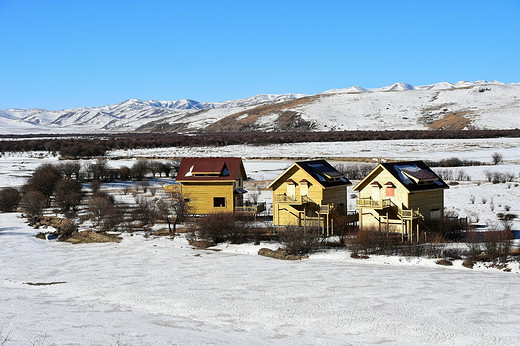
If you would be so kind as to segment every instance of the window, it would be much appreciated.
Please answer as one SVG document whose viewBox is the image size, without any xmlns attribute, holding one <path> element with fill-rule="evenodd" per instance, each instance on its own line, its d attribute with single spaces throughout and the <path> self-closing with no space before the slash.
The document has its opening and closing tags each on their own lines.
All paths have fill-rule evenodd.
<svg viewBox="0 0 520 346">
<path fill-rule="evenodd" d="M 294 197 L 295 195 L 295 184 L 293 183 L 288 183 L 287 186 L 287 196 Z"/>
<path fill-rule="evenodd" d="M 217 208 L 220 207 L 226 207 L 226 198 L 224 197 L 214 197 L 213 200 L 213 207 Z"/>
<path fill-rule="evenodd" d="M 188 198 L 184 198 L 184 202 L 187 203 L 189 203 L 191 200 Z"/>
<path fill-rule="evenodd" d="M 395 193 L 394 187 L 391 187 L 387 186 L 386 189 L 386 196 L 389 197 L 394 197 Z"/>
</svg>

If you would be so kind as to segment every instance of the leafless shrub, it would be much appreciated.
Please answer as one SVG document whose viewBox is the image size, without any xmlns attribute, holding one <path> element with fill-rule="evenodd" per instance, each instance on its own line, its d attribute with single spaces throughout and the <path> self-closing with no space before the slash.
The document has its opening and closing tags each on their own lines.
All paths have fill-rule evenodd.
<svg viewBox="0 0 520 346">
<path fill-rule="evenodd" d="M 116 203 L 113 197 L 103 192 L 98 192 L 93 195 L 88 204 L 88 209 L 91 215 L 98 223 L 101 231 L 109 231 L 113 230 L 124 221 L 124 217 L 126 210 L 125 204 Z"/>
<path fill-rule="evenodd" d="M 90 182 L 89 186 L 93 193 L 94 193 L 98 192 L 101 186 L 101 182 L 98 180 L 94 180 Z"/>
<path fill-rule="evenodd" d="M 209 240 L 216 244 L 220 243 L 228 239 L 229 230 L 234 227 L 235 221 L 235 215 L 232 213 L 215 213 L 202 217 L 198 218 L 194 225 L 194 231 L 198 239 Z"/>
<path fill-rule="evenodd" d="M 142 187 L 143 193 L 146 193 L 148 190 L 150 186 L 150 182 L 147 180 L 143 180 L 138 183 L 138 186 Z"/>
<path fill-rule="evenodd" d="M 375 168 L 375 164 L 364 164 L 352 165 L 340 164 L 335 167 L 338 171 L 344 175 L 349 179 L 354 180 L 361 180 L 367 175 Z"/>
<path fill-rule="evenodd" d="M 439 169 L 435 170 L 435 172 L 441 179 L 446 180 L 452 180 L 454 179 L 454 175 L 453 170 L 449 169 Z"/>
<path fill-rule="evenodd" d="M 168 224 L 169 230 L 171 235 L 175 235 L 177 225 L 185 221 L 188 217 L 191 212 L 191 207 L 189 203 L 189 200 L 184 198 L 180 192 L 173 192 L 169 197 L 159 200 L 158 209 L 159 213 L 162 217 Z"/>
<path fill-rule="evenodd" d="M 381 254 L 390 255 L 394 254 L 398 251 L 397 248 L 400 243 L 400 236 L 396 234 L 377 230 L 374 228 L 363 228 L 356 233 L 354 237 L 348 239 L 349 248 L 354 253 L 358 253 L 362 252 L 366 255 L 371 254 Z"/>
<path fill-rule="evenodd" d="M 338 213 L 334 215 L 334 236 L 339 237 L 339 241 L 341 245 L 346 245 L 346 239 L 357 231 L 357 226 L 353 226 L 349 221 L 348 217 Z"/>
<path fill-rule="evenodd" d="M 131 169 L 131 174 L 134 178 L 138 180 L 142 180 L 150 170 L 148 161 L 143 159 L 141 159 L 134 163 L 134 164 Z"/>
<path fill-rule="evenodd" d="M 15 188 L 11 187 L 7 187 L 0 190 L 0 212 L 10 212 L 16 210 L 20 202 L 21 198 L 20 192 Z"/>
<path fill-rule="evenodd" d="M 424 247 L 424 254 L 429 258 L 437 258 L 446 257 L 446 250 L 445 252 L 446 244 L 444 238 L 440 235 L 435 235 L 428 243 L 424 244 L 423 249 Z M 420 244 L 416 244 L 416 246 L 421 246 Z"/>
<path fill-rule="evenodd" d="M 152 226 L 156 221 L 158 217 L 158 213 L 156 203 L 150 201 L 144 197 L 138 197 L 136 201 L 137 205 L 133 212 L 134 220 L 140 221 L 143 227 Z"/>
<path fill-rule="evenodd" d="M 485 232 L 483 237 L 484 243 L 484 248 L 487 256 L 487 260 L 495 264 L 506 264 L 510 252 L 512 248 L 512 243 L 513 236 L 512 232 L 508 230 L 502 231 L 491 231 Z"/>
<path fill-rule="evenodd" d="M 487 182 L 491 182 L 493 179 L 493 172 L 492 172 L 489 170 L 485 170 L 484 172 L 485 178 Z"/>
<path fill-rule="evenodd" d="M 490 205 L 490 210 L 493 211 L 494 211 L 495 207 L 493 202 L 491 202 Z"/>
<path fill-rule="evenodd" d="M 58 168 L 53 165 L 49 164 L 43 164 L 36 168 L 32 175 L 28 180 L 26 185 L 23 187 L 24 191 L 29 191 L 33 190 L 38 191 L 48 198 L 54 193 L 55 187 L 57 183 L 61 178 L 61 174 Z"/>
<path fill-rule="evenodd" d="M 456 212 L 452 211 L 446 211 L 443 216 L 437 219 L 432 219 L 427 221 L 426 224 L 428 227 L 434 234 L 439 235 L 444 239 L 458 241 L 456 240 L 460 240 L 463 234 L 467 227 L 466 226 L 465 219 L 461 219 Z"/>
<path fill-rule="evenodd" d="M 492 160 L 493 164 L 497 165 L 503 162 L 503 155 L 497 152 L 496 152 L 492 154 Z"/>
<path fill-rule="evenodd" d="M 466 259 L 470 262 L 475 262 L 479 259 L 482 252 L 482 248 L 481 239 L 482 237 L 480 233 L 473 231 L 469 231 L 465 233 L 465 242 L 468 249 L 466 253 Z"/>
<path fill-rule="evenodd" d="M 429 166 L 432 167 L 452 167 L 473 166 L 478 166 L 483 165 L 483 162 L 482 162 L 475 160 L 462 160 L 458 158 L 454 157 L 447 159 L 443 159 L 439 161 L 428 160 L 424 162 Z"/>
<path fill-rule="evenodd" d="M 58 230 L 59 234 L 58 239 L 59 241 L 63 241 L 69 238 L 75 233 L 76 233 L 78 229 L 74 222 L 70 220 L 65 219 L 61 224 Z"/>
<path fill-rule="evenodd" d="M 25 193 L 20 202 L 20 206 L 29 217 L 37 216 L 42 214 L 43 210 L 47 207 L 48 203 L 48 198 L 42 192 L 38 191 L 30 191 Z"/>
<path fill-rule="evenodd" d="M 475 202 L 475 196 L 474 195 L 470 195 L 470 200 L 471 204 L 474 204 Z"/>
<path fill-rule="evenodd" d="M 458 170 L 456 180 L 459 181 L 470 181 L 471 179 L 471 177 L 465 172 L 461 169 L 462 170 Z"/>
<path fill-rule="evenodd" d="M 483 197 L 481 200 L 482 204 L 486 204 L 487 202 L 487 198 Z"/>
<path fill-rule="evenodd" d="M 509 205 L 504 205 L 504 209 L 509 212 L 511 208 L 511 206 Z"/>
<path fill-rule="evenodd" d="M 301 227 L 287 227 L 279 230 L 279 238 L 287 254 L 300 256 L 315 252 L 320 246 L 323 240 L 320 230 L 316 228 L 310 228 L 304 229 Z"/>
<path fill-rule="evenodd" d="M 80 204 L 83 197 L 81 184 L 76 180 L 67 178 L 61 180 L 56 184 L 55 193 L 55 202 L 62 212 L 68 212 L 75 211 Z"/>
<path fill-rule="evenodd" d="M 78 180 L 80 179 L 81 165 L 78 161 L 68 161 L 70 162 L 66 162 L 58 164 L 57 167 L 61 173 L 64 178 L 74 179 Z"/>
</svg>

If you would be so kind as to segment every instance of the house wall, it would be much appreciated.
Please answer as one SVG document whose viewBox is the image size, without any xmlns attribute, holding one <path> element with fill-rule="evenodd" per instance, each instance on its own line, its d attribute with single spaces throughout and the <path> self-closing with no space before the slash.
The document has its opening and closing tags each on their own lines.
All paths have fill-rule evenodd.
<svg viewBox="0 0 520 346">
<path fill-rule="evenodd" d="M 273 225 L 299 225 L 299 215 L 303 217 L 303 213 L 310 217 L 317 217 L 316 211 L 319 205 L 332 204 L 336 207 L 340 204 L 343 204 L 341 212 L 346 213 L 347 199 L 347 190 L 346 186 L 333 187 L 325 189 L 312 178 L 308 173 L 296 166 L 294 166 L 272 186 L 273 192 Z M 309 205 L 305 207 L 301 205 L 290 205 L 286 203 L 279 203 L 275 202 L 275 195 L 287 194 L 287 185 L 286 181 L 290 179 L 295 182 L 295 198 L 300 200 L 302 193 L 302 187 L 301 180 L 308 180 L 308 192 L 307 196 L 318 205 Z"/>
<path fill-rule="evenodd" d="M 359 198 L 365 198 L 372 197 L 374 187 L 371 186 L 372 182 L 377 181 L 381 186 L 380 191 L 380 195 L 381 199 L 391 198 L 395 204 L 400 207 L 404 206 L 408 207 L 408 190 L 391 174 L 387 170 L 380 168 L 379 170 L 379 174 L 375 175 L 373 179 L 367 181 L 365 185 L 360 188 L 362 188 L 359 192 Z M 391 182 L 395 185 L 394 194 L 392 198 L 386 196 L 386 187 L 384 186 L 387 182 Z"/>
<path fill-rule="evenodd" d="M 409 207 L 415 209 L 419 209 L 420 213 L 423 215 L 426 220 L 430 220 L 430 213 L 432 209 L 440 209 L 440 215 L 443 215 L 444 205 L 444 190 L 432 190 L 430 191 L 419 191 L 409 195 Z"/>
<path fill-rule="evenodd" d="M 400 208 L 404 207 L 414 209 L 419 209 L 419 212 L 424 216 L 425 220 L 429 220 L 431 210 L 436 209 L 440 210 L 440 215 L 443 215 L 444 205 L 443 190 L 418 191 L 411 193 L 392 175 L 386 169 L 380 168 L 373 177 L 364 184 L 359 192 L 359 197 L 364 198 L 373 197 L 373 191 L 374 187 L 370 186 L 372 182 L 376 181 L 382 186 L 380 195 L 382 199 L 390 198 Z M 378 211 L 370 208 L 360 208 L 359 223 L 360 227 L 372 227 L 379 228 L 380 226 L 378 219 L 382 215 L 379 215 Z M 400 219 L 395 215 L 389 214 L 388 226 L 391 231 L 402 232 L 402 224 Z M 384 185 L 388 182 L 392 182 L 395 186 L 393 198 L 386 196 L 386 188 Z M 387 227 L 386 219 L 382 218 L 383 222 L 382 227 Z M 386 216 L 382 210 L 383 216 Z"/>
<path fill-rule="evenodd" d="M 233 193 L 234 182 L 182 182 L 182 193 L 184 198 L 189 198 L 190 200 L 189 205 L 193 214 L 205 214 L 223 212 L 233 212 L 234 208 L 234 197 Z M 226 197 L 226 207 L 213 207 L 213 197 Z"/>
<path fill-rule="evenodd" d="M 323 188 L 318 184 L 303 170 L 296 166 L 294 166 L 272 186 L 273 190 L 273 225 L 298 225 L 299 221 L 298 217 L 304 210 L 303 206 L 299 205 L 291 205 L 284 203 L 275 203 L 275 195 L 287 194 L 287 185 L 286 180 L 291 179 L 296 183 L 295 188 L 295 198 L 299 199 L 301 195 L 301 186 L 299 182 L 302 180 L 308 180 L 308 192 L 307 196 L 313 201 L 318 204 L 322 204 L 323 196 Z M 307 208 L 307 215 L 314 217 L 318 216 L 309 208 Z"/>
<path fill-rule="evenodd" d="M 343 186 L 332 187 L 326 188 L 323 192 L 323 197 L 322 204 L 329 204 L 334 206 L 334 208 L 343 215 L 346 215 L 347 207 L 347 186 L 343 185 Z"/>
</svg>

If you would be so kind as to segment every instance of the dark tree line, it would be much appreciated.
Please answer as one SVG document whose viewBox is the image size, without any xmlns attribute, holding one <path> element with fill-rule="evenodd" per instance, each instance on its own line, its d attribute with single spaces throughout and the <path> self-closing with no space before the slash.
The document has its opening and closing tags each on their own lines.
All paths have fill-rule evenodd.
<svg viewBox="0 0 520 346">
<path fill-rule="evenodd" d="M 238 132 L 185 134 L 171 133 L 142 133 L 87 135 L 76 135 L 72 139 L 70 135 L 53 136 L 39 135 L 29 138 L 31 136 L 1 136 L 9 139 L 0 141 L 0 152 L 33 151 L 46 151 L 58 153 L 64 157 L 94 157 L 104 155 L 106 151 L 117 149 L 139 149 L 163 147 L 194 146 L 219 146 L 237 144 L 271 144 L 309 142 L 354 141 L 378 140 L 417 139 L 455 139 L 514 137 L 520 137 L 520 129 L 512 130 L 434 130 L 394 131 L 342 131 L 320 132 Z"/>
</svg>

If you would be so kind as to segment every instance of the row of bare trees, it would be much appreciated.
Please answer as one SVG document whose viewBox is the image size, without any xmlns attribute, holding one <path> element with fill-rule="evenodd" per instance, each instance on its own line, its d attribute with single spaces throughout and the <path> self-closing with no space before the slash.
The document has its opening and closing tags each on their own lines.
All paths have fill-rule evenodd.
<svg viewBox="0 0 520 346">
<path fill-rule="evenodd" d="M 429 130 L 417 131 L 341 131 L 319 132 L 236 132 L 192 134 L 162 133 L 152 133 L 104 134 L 97 137 L 91 134 L 77 135 L 73 138 L 52 135 L 54 140 L 50 141 L 42 134 L 29 139 L 25 136 L 19 139 L 15 136 L 3 136 L 11 139 L 0 141 L 0 152 L 31 151 L 46 151 L 58 153 L 62 156 L 74 158 L 103 156 L 107 150 L 187 146 L 216 146 L 236 144 L 268 144 L 308 142 L 384 140 L 409 139 L 453 139 L 515 137 L 520 137 L 520 130 L 443 130 L 435 131 Z"/>
</svg>

